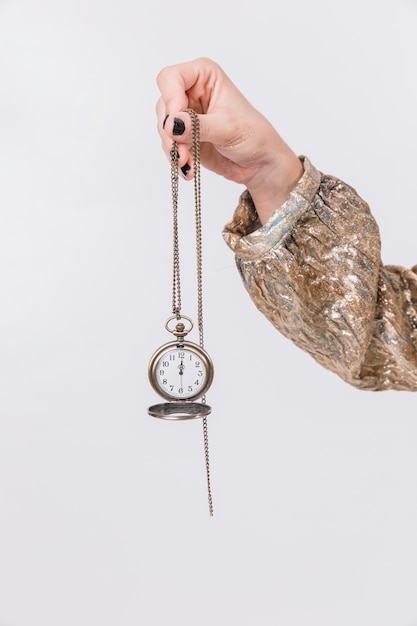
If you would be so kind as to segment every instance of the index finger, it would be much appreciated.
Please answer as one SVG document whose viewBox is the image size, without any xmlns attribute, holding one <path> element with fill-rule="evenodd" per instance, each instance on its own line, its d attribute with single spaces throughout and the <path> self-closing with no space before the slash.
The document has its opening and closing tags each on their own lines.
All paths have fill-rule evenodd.
<svg viewBox="0 0 417 626">
<path fill-rule="evenodd" d="M 215 79 L 217 64 L 209 59 L 201 58 L 188 62 L 165 67 L 161 70 L 157 76 L 157 83 L 163 100 L 165 104 L 165 110 L 166 114 L 170 114 L 185 110 L 187 108 L 199 108 L 201 113 L 202 102 L 208 102 Z"/>
</svg>

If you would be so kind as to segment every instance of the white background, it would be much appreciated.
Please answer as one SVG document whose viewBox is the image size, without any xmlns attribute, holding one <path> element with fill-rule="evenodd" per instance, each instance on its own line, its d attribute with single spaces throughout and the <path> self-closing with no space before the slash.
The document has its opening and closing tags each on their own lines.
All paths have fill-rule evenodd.
<svg viewBox="0 0 417 626">
<path fill-rule="evenodd" d="M 403 392 L 364 393 L 351 388 L 280 336 L 251 304 L 220 234 L 242 191 L 241 187 L 202 171 L 205 242 L 205 343 L 215 362 L 216 376 L 207 400 L 214 407 L 209 426 L 215 516 L 208 517 L 200 420 L 173 424 L 148 417 L 147 406 L 158 400 L 147 381 L 147 363 L 154 349 L 171 338 L 163 328 L 171 308 L 171 251 L 169 166 L 160 148 L 154 108 L 158 95 L 155 78 L 161 67 L 205 55 L 218 61 L 244 93 L 268 117 L 298 154 L 306 154 L 320 170 L 340 176 L 368 200 L 381 228 L 384 262 L 410 266 L 416 263 L 416 110 L 417 6 L 415 0 L 352 0 L 343 4 L 329 0 L 219 1 L 184 3 L 93 0 L 0 0 L 0 626 L 202 626 L 230 624 L 244 626 L 417 626 L 417 396 Z M 195 317 L 193 285 L 185 289 L 183 312 Z M 184 213 L 183 231 L 192 237 L 191 206 Z M 180 190 L 185 206 L 192 186 L 185 183 Z"/>
</svg>

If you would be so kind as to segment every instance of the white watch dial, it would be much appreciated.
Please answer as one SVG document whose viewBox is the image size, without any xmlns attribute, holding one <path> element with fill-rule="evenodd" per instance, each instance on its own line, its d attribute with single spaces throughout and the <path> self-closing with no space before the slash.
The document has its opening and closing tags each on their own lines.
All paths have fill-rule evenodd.
<svg viewBox="0 0 417 626">
<path fill-rule="evenodd" d="M 205 362 L 197 353 L 184 347 L 175 347 L 163 353 L 157 361 L 155 365 L 155 375 L 156 381 L 162 392 L 175 399 L 185 399 L 197 397 L 203 395 L 207 377 L 207 371 Z"/>
</svg>

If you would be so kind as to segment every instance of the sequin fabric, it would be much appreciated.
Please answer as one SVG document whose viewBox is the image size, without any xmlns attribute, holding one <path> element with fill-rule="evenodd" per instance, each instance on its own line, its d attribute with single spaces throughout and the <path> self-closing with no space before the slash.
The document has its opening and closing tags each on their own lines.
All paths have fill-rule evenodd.
<svg viewBox="0 0 417 626">
<path fill-rule="evenodd" d="M 245 286 L 255 304 L 280 332 L 313 357 L 317 362 L 357 388 L 367 390 L 400 390 L 417 391 L 417 266 L 407 269 L 397 266 L 383 266 L 381 259 L 379 230 L 366 202 L 361 199 L 353 188 L 336 178 L 319 172 L 306 157 L 301 157 L 304 165 L 304 174 L 286 202 L 279 208 L 265 225 L 261 225 L 248 190 L 242 194 L 232 220 L 224 229 L 224 238 L 235 254 L 237 266 Z"/>
</svg>

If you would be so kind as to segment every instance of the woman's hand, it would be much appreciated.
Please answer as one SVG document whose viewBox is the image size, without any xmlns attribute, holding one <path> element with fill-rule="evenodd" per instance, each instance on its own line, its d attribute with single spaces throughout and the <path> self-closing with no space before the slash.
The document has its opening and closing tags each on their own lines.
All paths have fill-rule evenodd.
<svg viewBox="0 0 417 626">
<path fill-rule="evenodd" d="M 156 106 L 159 132 L 164 150 L 169 159 L 173 139 L 178 143 L 179 160 L 178 164 L 185 178 L 192 179 L 193 167 L 191 152 L 191 119 L 184 109 L 191 108 L 200 116 L 201 164 L 226 178 L 245 185 L 251 194 L 262 223 L 266 222 L 272 214 L 286 199 L 304 172 L 301 162 L 263 115 L 253 107 L 233 83 L 218 64 L 208 58 L 201 58 L 193 61 L 166 67 L 159 72 L 157 81 L 161 94 Z"/>
</svg>

